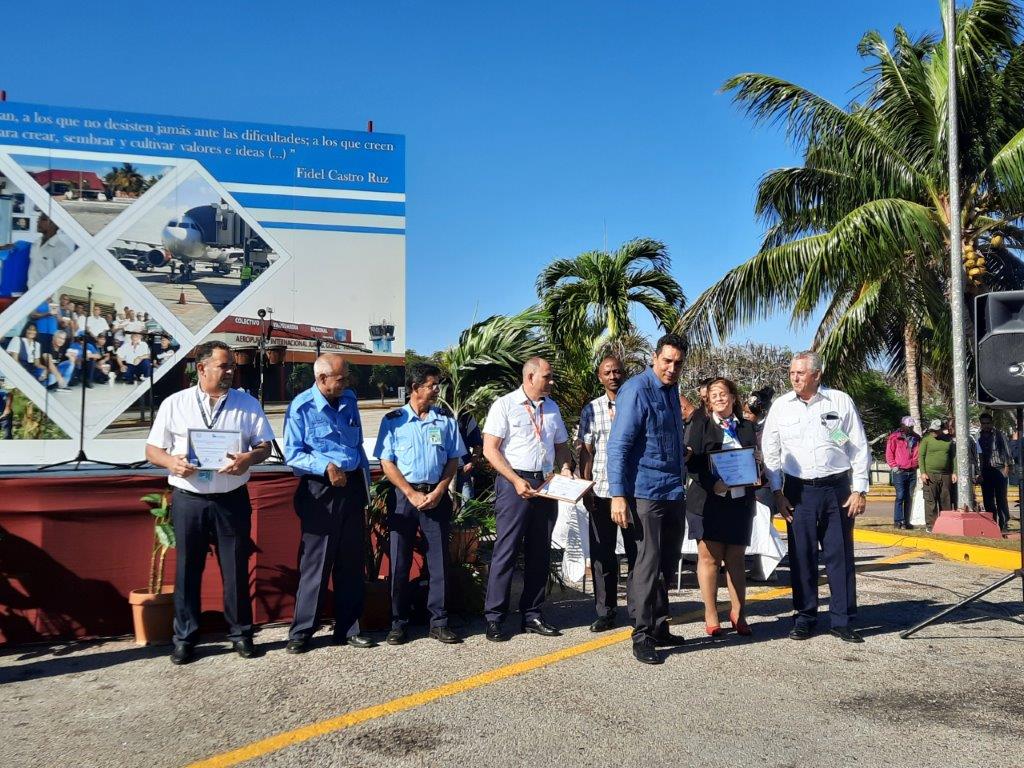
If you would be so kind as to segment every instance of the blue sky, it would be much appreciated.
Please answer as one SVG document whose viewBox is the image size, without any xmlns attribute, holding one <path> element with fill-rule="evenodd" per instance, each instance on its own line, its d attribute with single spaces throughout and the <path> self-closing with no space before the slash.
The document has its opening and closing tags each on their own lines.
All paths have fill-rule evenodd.
<svg viewBox="0 0 1024 768">
<path fill-rule="evenodd" d="M 12 101 L 356 129 L 372 119 L 377 130 L 407 135 L 407 294 L 409 346 L 425 353 L 450 344 L 474 317 L 517 311 L 535 301 L 534 280 L 549 260 L 647 235 L 666 242 L 673 259 L 673 272 L 691 299 L 755 251 L 762 231 L 752 212 L 755 184 L 766 170 L 794 163 L 794 155 L 774 129 L 754 127 L 718 89 L 727 77 L 743 71 L 767 72 L 799 83 L 844 104 L 863 75 L 855 45 L 867 29 L 878 29 L 886 35 L 900 22 L 913 34 L 939 30 L 938 0 L 862 0 L 858 3 L 786 2 L 434 2 L 306 2 L 292 8 L 261 0 L 233 1 L 204 8 L 139 2 L 121 6 L 59 3 L 42 24 L 28 2 L 5 9 L 3 44 L 7 62 L 0 84 Z M 805 347 L 812 330 L 791 330 L 782 316 L 740 331 L 735 338 Z"/>
</svg>

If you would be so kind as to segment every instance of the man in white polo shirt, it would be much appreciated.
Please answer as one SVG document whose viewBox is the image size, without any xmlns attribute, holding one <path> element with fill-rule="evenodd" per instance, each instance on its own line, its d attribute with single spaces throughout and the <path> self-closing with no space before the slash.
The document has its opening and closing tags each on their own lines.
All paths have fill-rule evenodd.
<svg viewBox="0 0 1024 768">
<path fill-rule="evenodd" d="M 485 603 L 486 639 L 497 642 L 509 640 L 502 625 L 508 613 L 512 573 L 517 552 L 522 544 L 524 555 L 524 584 L 520 602 L 523 631 L 546 636 L 558 636 L 561 632 L 544 620 L 541 611 L 549 571 L 551 534 L 557 517 L 557 501 L 536 495 L 536 490 L 557 467 L 564 474 L 571 474 L 572 464 L 567 432 L 558 407 L 550 398 L 554 377 L 550 363 L 540 358 L 532 358 L 523 365 L 523 385 L 492 403 L 483 429 L 484 454 L 498 474 L 495 484 L 496 536 L 489 573 Z"/>
<path fill-rule="evenodd" d="M 66 261 L 77 247 L 61 233 L 57 225 L 44 213 L 40 212 L 37 221 L 36 228 L 42 237 L 31 244 L 27 277 L 27 288 L 30 289 L 54 269 Z M 0 245 L 0 251 L 14 248 L 15 243 Z"/>
<path fill-rule="evenodd" d="M 212 341 L 197 346 L 194 353 L 198 376 L 197 385 L 171 395 L 161 404 L 146 444 L 146 460 L 170 471 L 169 483 L 174 487 L 172 506 L 176 545 L 174 645 L 172 664 L 190 662 L 199 633 L 201 579 L 211 539 L 215 541 L 223 582 L 224 612 L 233 649 L 244 659 L 256 655 L 252 640 L 252 613 L 248 574 L 251 510 L 246 484 L 251 466 L 261 463 L 269 456 L 274 435 L 258 400 L 240 390 L 231 389 L 234 367 L 231 350 L 224 342 Z"/>
<path fill-rule="evenodd" d="M 150 372 L 151 364 L 150 356 L 151 352 L 149 345 L 143 341 L 141 333 L 132 333 L 117 351 L 117 356 L 122 363 L 124 372 L 123 377 L 126 382 L 135 384 L 148 376 Z"/>
</svg>

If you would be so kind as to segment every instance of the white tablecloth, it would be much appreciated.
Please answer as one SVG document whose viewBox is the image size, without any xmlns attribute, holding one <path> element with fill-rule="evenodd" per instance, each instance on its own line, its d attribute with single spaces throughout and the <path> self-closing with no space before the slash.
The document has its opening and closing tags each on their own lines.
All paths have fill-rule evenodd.
<svg viewBox="0 0 1024 768">
<path fill-rule="evenodd" d="M 557 519 L 551 543 L 563 549 L 562 574 L 567 581 L 578 582 L 582 581 L 589 556 L 588 513 L 582 503 L 573 504 L 559 502 Z M 772 524 L 770 511 L 766 505 L 757 502 L 751 541 L 746 554 L 757 557 L 752 575 L 763 580 L 770 576 L 786 553 L 786 546 L 784 540 Z M 696 556 L 696 542 L 684 536 L 681 554 Z M 616 549 L 617 554 L 625 554 L 620 531 Z"/>
</svg>

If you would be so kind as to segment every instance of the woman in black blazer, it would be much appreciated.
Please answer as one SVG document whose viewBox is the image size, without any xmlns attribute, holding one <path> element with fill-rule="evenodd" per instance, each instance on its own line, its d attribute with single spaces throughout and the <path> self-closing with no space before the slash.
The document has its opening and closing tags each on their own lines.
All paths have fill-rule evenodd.
<svg viewBox="0 0 1024 768">
<path fill-rule="evenodd" d="M 698 542 L 697 576 L 705 608 L 706 634 L 716 637 L 722 633 L 717 610 L 718 576 L 720 564 L 724 561 L 731 604 L 730 621 L 738 634 L 746 636 L 752 634 L 744 615 L 745 591 L 745 550 L 749 546 L 755 509 L 754 488 L 730 488 L 712 471 L 709 452 L 725 449 L 756 446 L 754 425 L 742 418 L 736 385 L 727 378 L 717 378 L 709 384 L 707 411 L 696 413 L 686 432 L 686 445 L 690 451 L 686 466 L 693 479 L 687 490 L 687 511 L 688 536 Z"/>
</svg>

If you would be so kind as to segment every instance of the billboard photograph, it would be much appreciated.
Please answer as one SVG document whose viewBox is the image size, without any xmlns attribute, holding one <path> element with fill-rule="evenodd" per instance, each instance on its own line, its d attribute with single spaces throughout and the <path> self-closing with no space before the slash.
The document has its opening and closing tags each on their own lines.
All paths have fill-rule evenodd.
<svg viewBox="0 0 1024 768">
<path fill-rule="evenodd" d="M 11 409 L 10 430 L 0 428 L 0 464 L 30 464 L 65 458 L 73 442 L 83 437 L 100 459 L 138 461 L 153 410 L 166 396 L 195 382 L 192 349 L 206 339 L 221 339 L 233 348 L 236 386 L 262 398 L 273 422 L 280 421 L 288 401 L 312 380 L 311 365 L 319 351 L 336 350 L 347 356 L 355 389 L 368 401 L 381 393 L 366 372 L 379 365 L 392 368 L 390 396 L 398 397 L 405 349 L 405 200 L 404 137 L 389 134 L 2 103 L 0 109 L 0 371 Z"/>
</svg>

